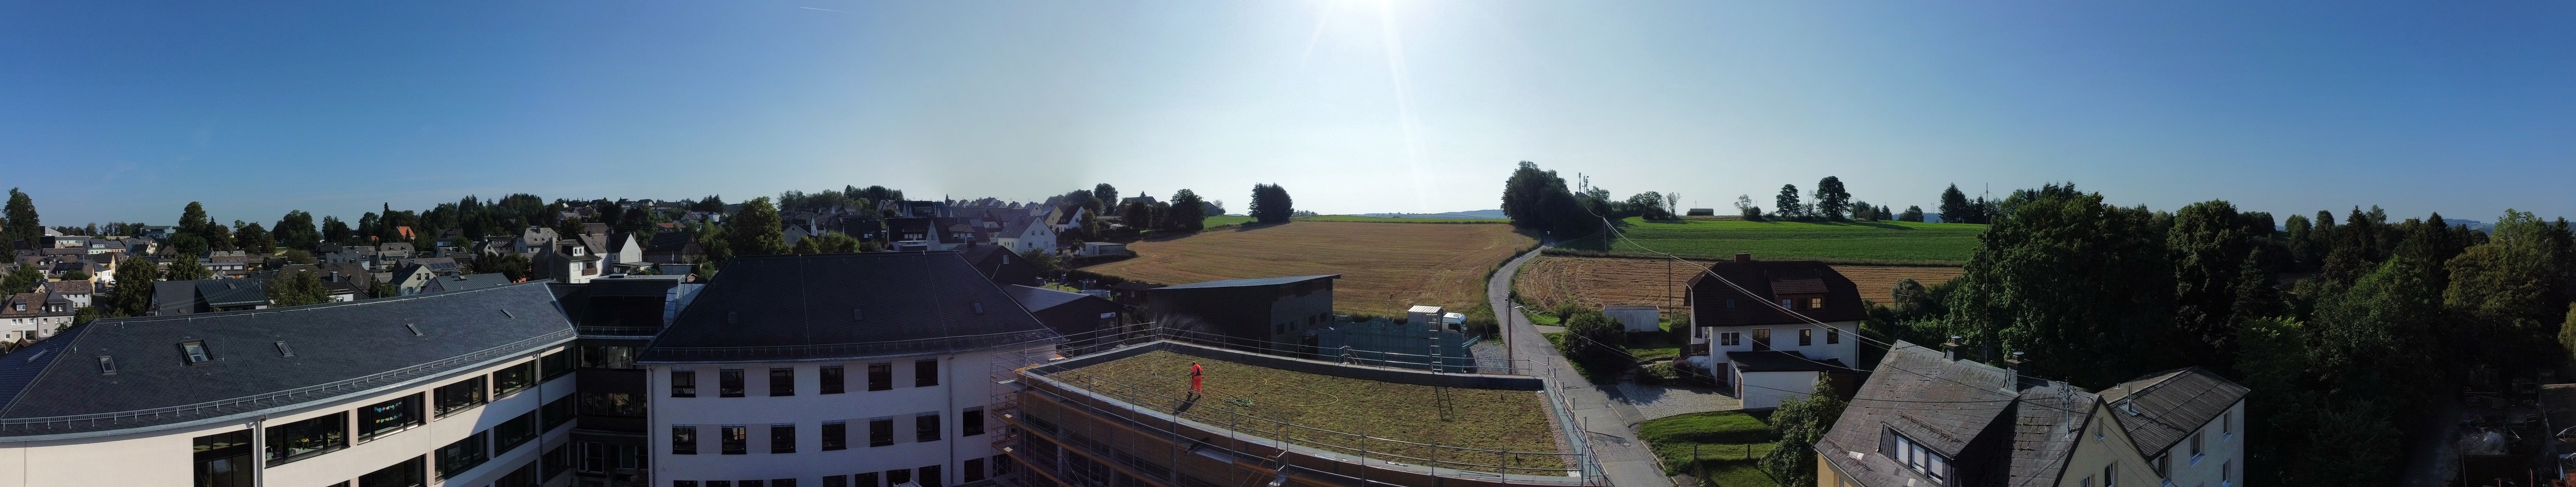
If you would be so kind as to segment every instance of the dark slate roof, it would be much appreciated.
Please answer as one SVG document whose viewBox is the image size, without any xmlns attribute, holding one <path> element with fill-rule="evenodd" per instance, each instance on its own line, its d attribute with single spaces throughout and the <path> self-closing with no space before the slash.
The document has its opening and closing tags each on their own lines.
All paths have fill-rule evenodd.
<svg viewBox="0 0 2576 487">
<path fill-rule="evenodd" d="M 484 274 L 467 274 L 452 276 L 444 276 L 433 278 L 431 282 L 442 292 L 501 286 L 511 284 L 505 275 L 497 273 L 486 273 Z"/>
<path fill-rule="evenodd" d="M 1783 295 L 1824 295 L 1824 308 L 1797 310 L 1801 314 L 1822 322 L 1846 322 L 1866 319 L 1866 309 L 1856 285 L 1825 263 L 1818 261 L 1727 261 L 1713 263 L 1704 272 L 1694 275 L 1688 284 L 1695 326 L 1750 326 L 1806 323 L 1807 321 L 1758 302 L 1741 302 L 1731 310 L 1722 303 L 1729 296 L 1744 296 L 1725 284 L 1731 282 L 1751 292 L 1754 299 L 1776 302 Z M 1712 273 L 1725 278 L 1726 283 L 1712 278 Z"/>
<path fill-rule="evenodd" d="M 1949 360 L 1939 351 L 1900 341 L 1889 351 L 1859 390 L 1831 430 L 1815 446 L 1821 457 L 1863 485 L 1880 486 L 1905 485 L 1908 478 L 1932 486 L 1932 480 L 1902 467 L 1878 452 L 1883 431 L 1893 429 L 1947 457 L 1957 459 L 1974 438 L 1998 420 L 2005 420 L 2019 395 L 2009 371 L 1970 362 Z M 1848 452 L 1864 453 L 1855 460 Z"/>
<path fill-rule="evenodd" d="M 317 401 L 402 383 L 566 342 L 574 334 L 544 285 L 518 285 L 449 293 L 246 311 L 154 317 L 108 318 L 76 328 L 27 350 L 0 357 L 0 437 L 88 433 L 196 422 Z M 184 363 L 179 344 L 202 339 L 216 360 L 195 366 Z M 103 375 L 97 358 L 113 357 L 118 374 Z M 295 355 L 284 357 L 274 344 L 284 340 Z M 288 397 L 281 392 L 308 389 Z"/>
<path fill-rule="evenodd" d="M 672 251 L 681 250 L 688 245 L 695 242 L 693 237 L 685 232 L 660 232 L 654 234 L 652 239 L 643 247 L 648 250 L 661 250 Z"/>
<path fill-rule="evenodd" d="M 264 282 L 252 279 L 218 279 L 193 281 L 196 288 L 196 298 L 211 307 L 239 306 L 264 304 L 269 302 L 264 290 Z"/>
<path fill-rule="evenodd" d="M 1079 300 L 1090 296 L 1082 294 L 1022 285 L 1009 285 L 1002 288 L 1027 311 L 1034 313 Z"/>
<path fill-rule="evenodd" d="M 1793 351 L 1742 351 L 1726 353 L 1727 359 L 1734 367 L 1743 372 L 1779 372 L 1798 371 L 1817 372 L 1850 370 L 1850 368 L 1838 360 L 1830 358 L 1820 362 L 1806 358 L 1801 353 Z"/>
<path fill-rule="evenodd" d="M 1055 334 L 1018 305 L 1012 298 L 951 251 L 931 251 L 739 257 L 729 261 L 674 322 L 638 358 L 643 361 L 668 362 L 792 360 L 949 352 L 1052 339 Z"/>
<path fill-rule="evenodd" d="M 1254 286 L 1267 286 L 1291 284 L 1321 279 L 1332 279 L 1341 277 L 1340 273 L 1329 275 L 1319 275 L 1261 278 L 1210 281 L 1161 287 L 1156 289 L 1195 289 Z"/>
<path fill-rule="evenodd" d="M 2095 403 L 2096 395 L 2062 382 L 2050 382 L 2023 390 L 2013 414 L 2010 449 L 2004 471 L 2010 477 L 2006 480 L 2018 484 L 2027 479 L 2041 479 L 2030 483 L 2035 485 L 2053 482 L 2058 479 L 2082 429 Z"/>
<path fill-rule="evenodd" d="M 2113 407 L 2111 415 L 2118 422 L 2141 454 L 2150 457 L 2173 446 L 2244 398 L 2250 389 L 2196 366 L 2155 373 L 2105 389 L 2101 394 L 2102 399 Z"/>
</svg>

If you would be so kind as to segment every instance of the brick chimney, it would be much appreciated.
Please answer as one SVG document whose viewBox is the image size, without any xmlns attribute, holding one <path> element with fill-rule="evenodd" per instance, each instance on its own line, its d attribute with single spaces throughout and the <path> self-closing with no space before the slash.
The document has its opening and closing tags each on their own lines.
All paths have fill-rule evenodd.
<svg viewBox="0 0 2576 487">
<path fill-rule="evenodd" d="M 1751 253 L 1735 253 L 1732 260 L 1737 263 L 1749 263 L 1753 261 Z"/>
</svg>

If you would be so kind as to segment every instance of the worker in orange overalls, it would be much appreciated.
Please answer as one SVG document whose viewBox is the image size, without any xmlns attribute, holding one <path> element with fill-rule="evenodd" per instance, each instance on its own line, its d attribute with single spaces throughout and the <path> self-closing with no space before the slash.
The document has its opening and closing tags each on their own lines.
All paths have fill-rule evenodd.
<svg viewBox="0 0 2576 487">
<path fill-rule="evenodd" d="M 1190 368 L 1190 397 L 1197 397 L 1201 394 L 1202 388 L 1202 382 L 1203 368 L 1199 363 L 1193 362 Z"/>
</svg>

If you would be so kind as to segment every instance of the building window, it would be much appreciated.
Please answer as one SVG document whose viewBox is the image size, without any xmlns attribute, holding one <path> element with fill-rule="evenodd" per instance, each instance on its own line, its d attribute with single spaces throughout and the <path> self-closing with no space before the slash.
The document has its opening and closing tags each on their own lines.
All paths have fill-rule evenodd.
<svg viewBox="0 0 2576 487">
<path fill-rule="evenodd" d="M 180 348 L 183 354 L 183 358 L 187 364 L 194 365 L 206 363 L 211 361 L 211 354 L 203 340 L 180 343 Z M 17 306 L 20 311 L 24 310 L 25 305 L 22 303 Z"/>
<path fill-rule="evenodd" d="M 573 370 L 572 351 L 566 350 L 544 355 L 540 360 L 540 365 L 544 380 L 551 380 L 569 374 Z"/>
<path fill-rule="evenodd" d="M 2223 413 L 2220 423 L 2222 434 L 2222 441 L 2232 438 L 2232 425 L 2234 421 L 2234 414 L 2232 409 Z"/>
<path fill-rule="evenodd" d="M 925 466 L 918 469 L 917 480 L 922 487 L 940 487 L 942 484 L 943 476 L 941 471 L 942 467 L 938 465 Z"/>
<path fill-rule="evenodd" d="M 2117 467 L 2116 463 L 2104 465 L 2102 476 L 2103 478 L 2103 487 L 2116 487 L 2117 481 L 2116 473 Z"/>
<path fill-rule="evenodd" d="M 386 434 L 400 431 L 423 424 L 422 403 L 420 394 L 413 394 L 407 396 L 363 407 L 358 410 L 358 418 L 359 436 L 361 440 L 370 440 Z"/>
<path fill-rule="evenodd" d="M 747 426 L 735 425 L 721 426 L 720 440 L 721 444 L 721 454 L 730 455 L 738 455 L 747 454 Z"/>
<path fill-rule="evenodd" d="M 891 390 L 892 386 L 892 363 L 870 363 L 868 367 L 868 391 L 874 391 Z"/>
<path fill-rule="evenodd" d="M 2195 466 L 2202 457 L 2204 452 L 2203 448 L 2204 444 L 2205 432 L 2195 432 L 2190 439 L 2190 464 Z"/>
<path fill-rule="evenodd" d="M 2170 465 L 2172 456 L 2169 450 L 2167 453 L 2149 460 L 2149 464 L 2152 472 L 2160 478 L 2170 478 Z"/>
<path fill-rule="evenodd" d="M 673 487 L 698 487 L 699 483 L 697 481 L 683 480 L 674 480 L 672 486 Z"/>
<path fill-rule="evenodd" d="M 984 461 L 982 458 L 973 458 L 964 460 L 961 465 L 961 471 L 962 477 L 961 481 L 966 482 L 974 482 L 984 480 L 985 476 Z"/>
<path fill-rule="evenodd" d="M 888 485 L 899 485 L 912 482 L 912 472 L 908 469 L 897 469 L 885 472 L 885 478 Z"/>
<path fill-rule="evenodd" d="M 1724 332 L 1719 334 L 1722 346 L 1736 346 L 1741 344 L 1741 333 L 1737 332 Z"/>
<path fill-rule="evenodd" d="M 1814 329 L 1810 328 L 1807 328 L 1798 330 L 1798 345 L 1803 346 L 1808 346 L 1813 345 L 1813 339 Z"/>
<path fill-rule="evenodd" d="M 1821 309 L 1823 306 L 1823 298 L 1806 298 L 1806 307 L 1809 309 Z"/>
<path fill-rule="evenodd" d="M 568 423 L 575 417 L 575 397 L 567 396 L 555 400 L 544 405 L 540 409 L 541 417 L 544 424 L 544 429 L 550 431 Z"/>
<path fill-rule="evenodd" d="M 496 370 L 492 375 L 493 397 L 505 397 L 516 392 L 532 387 L 537 377 L 537 365 L 535 361 L 530 361 Z"/>
<path fill-rule="evenodd" d="M 989 463 L 992 467 L 993 475 L 1007 475 L 1013 472 L 1015 463 L 1005 454 L 991 456 Z"/>
<path fill-rule="evenodd" d="M 1832 327 L 1827 327 L 1826 334 L 1825 344 L 1838 344 L 1841 340 L 1841 332 L 1839 328 Z"/>
<path fill-rule="evenodd" d="M 676 425 L 672 427 L 671 448 L 671 454 L 678 455 L 697 455 L 697 427 L 692 425 Z"/>
<path fill-rule="evenodd" d="M 845 421 L 828 421 L 821 424 L 821 450 L 826 451 L 842 450 L 847 448 L 847 426 Z"/>
<path fill-rule="evenodd" d="M 976 436 L 984 433 L 984 410 L 981 406 L 962 410 L 960 423 L 961 429 L 960 436 Z"/>
<path fill-rule="evenodd" d="M 880 447 L 894 444 L 893 418 L 877 418 L 869 420 L 869 435 L 871 447 Z"/>
<path fill-rule="evenodd" d="M 670 378 L 671 390 L 671 397 L 680 398 L 696 397 L 695 383 L 696 374 L 694 369 L 672 369 Z"/>
<path fill-rule="evenodd" d="M 791 424 L 775 424 L 770 427 L 770 453 L 775 454 L 792 453 L 796 452 L 795 425 Z"/>
<path fill-rule="evenodd" d="M 346 412 L 327 415 L 268 428 L 266 444 L 268 465 L 272 467 L 335 450 L 348 446 Z"/>
<path fill-rule="evenodd" d="M 486 462 L 490 458 L 486 449 L 486 433 L 479 432 L 440 448 L 436 451 L 437 459 L 435 463 L 438 478 L 445 479 L 465 472 Z"/>
<path fill-rule="evenodd" d="M 252 487 L 252 459 L 251 432 L 247 430 L 236 431 L 194 438 L 194 463 L 192 475 L 195 487 Z"/>
<path fill-rule="evenodd" d="M 440 387 L 434 390 L 436 413 L 442 417 L 456 412 L 486 403 L 486 379 L 480 376 L 475 377 Z"/>
<path fill-rule="evenodd" d="M 848 476 L 844 475 L 830 475 L 822 477 L 821 487 L 847 487 L 847 480 Z"/>
<path fill-rule="evenodd" d="M 506 453 L 521 445 L 537 438 L 542 431 L 539 426 L 539 412 L 530 411 L 497 425 L 492 430 L 495 454 Z"/>
<path fill-rule="evenodd" d="M 928 442 L 937 441 L 941 438 L 940 419 L 938 413 L 924 413 L 916 416 L 916 440 L 920 442 Z"/>
<path fill-rule="evenodd" d="M 600 369 L 634 369 L 635 347 L 615 346 L 579 346 L 581 368 Z"/>
<path fill-rule="evenodd" d="M 1949 476 L 1949 460 L 1944 456 L 1891 430 L 1881 433 L 1892 437 L 1893 449 L 1891 453 L 1898 464 L 1923 474 L 1937 482 L 1944 482 Z"/>
<path fill-rule="evenodd" d="M 357 487 L 416 487 L 425 486 L 427 482 L 425 471 L 426 457 L 416 457 L 361 476 L 358 480 Z"/>
<path fill-rule="evenodd" d="M 845 392 L 844 366 L 838 365 L 826 365 L 818 367 L 819 394 L 839 394 Z"/>
<path fill-rule="evenodd" d="M 744 397 L 744 370 L 736 368 L 719 369 L 719 397 Z"/>
<path fill-rule="evenodd" d="M 936 358 L 916 361 L 915 368 L 915 387 L 927 387 L 939 385 L 939 362 Z"/>
<path fill-rule="evenodd" d="M 852 475 L 852 480 L 851 487 L 880 487 L 879 480 L 880 474 L 872 471 L 867 473 L 861 473 Z"/>
<path fill-rule="evenodd" d="M 636 394 L 587 391 L 579 392 L 578 414 L 584 416 L 642 418 L 646 413 L 646 406 Z"/>
<path fill-rule="evenodd" d="M 768 380 L 769 396 L 775 397 L 784 396 L 793 396 L 795 391 L 794 382 L 794 369 L 790 367 L 776 367 L 769 369 Z"/>
</svg>

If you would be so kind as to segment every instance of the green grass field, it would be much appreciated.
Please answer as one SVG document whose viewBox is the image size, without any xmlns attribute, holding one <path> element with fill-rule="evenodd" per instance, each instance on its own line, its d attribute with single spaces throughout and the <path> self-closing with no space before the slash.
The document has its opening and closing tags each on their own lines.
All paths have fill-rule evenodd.
<svg viewBox="0 0 2576 487">
<path fill-rule="evenodd" d="M 1963 265 L 1980 245 L 1978 238 L 1986 225 L 1900 222 L 1765 222 L 1733 220 L 1649 221 L 1629 217 L 1620 230 L 1629 240 L 1610 243 L 1607 234 L 1573 240 L 1557 246 L 1565 252 L 1578 255 L 1657 256 L 1637 245 L 1693 259 L 1724 260 L 1742 251 L 1764 260 L 1819 260 L 1840 264 L 1886 264 Z"/>
<path fill-rule="evenodd" d="M 1666 473 L 1699 475 L 1705 469 L 1704 485 L 1731 487 L 1744 486 L 1773 486 L 1778 484 L 1758 468 L 1758 459 L 1774 449 L 1773 439 L 1764 420 L 1739 410 L 1685 414 L 1650 420 L 1639 424 L 1639 435 L 1672 471 Z"/>
<path fill-rule="evenodd" d="M 1468 224 L 1509 223 L 1509 219 L 1457 219 L 1435 218 L 1397 218 L 1375 217 L 1352 215 L 1323 215 L 1308 217 L 1299 217 L 1298 220 L 1313 221 L 1369 222 L 1380 223 L 1420 223 L 1443 224 Z"/>
<path fill-rule="evenodd" d="M 1225 225 L 1237 225 L 1252 222 L 1254 218 L 1247 216 L 1234 216 L 1221 215 L 1217 216 L 1208 216 L 1203 219 L 1203 227 L 1208 228 L 1213 228 Z"/>
</svg>

